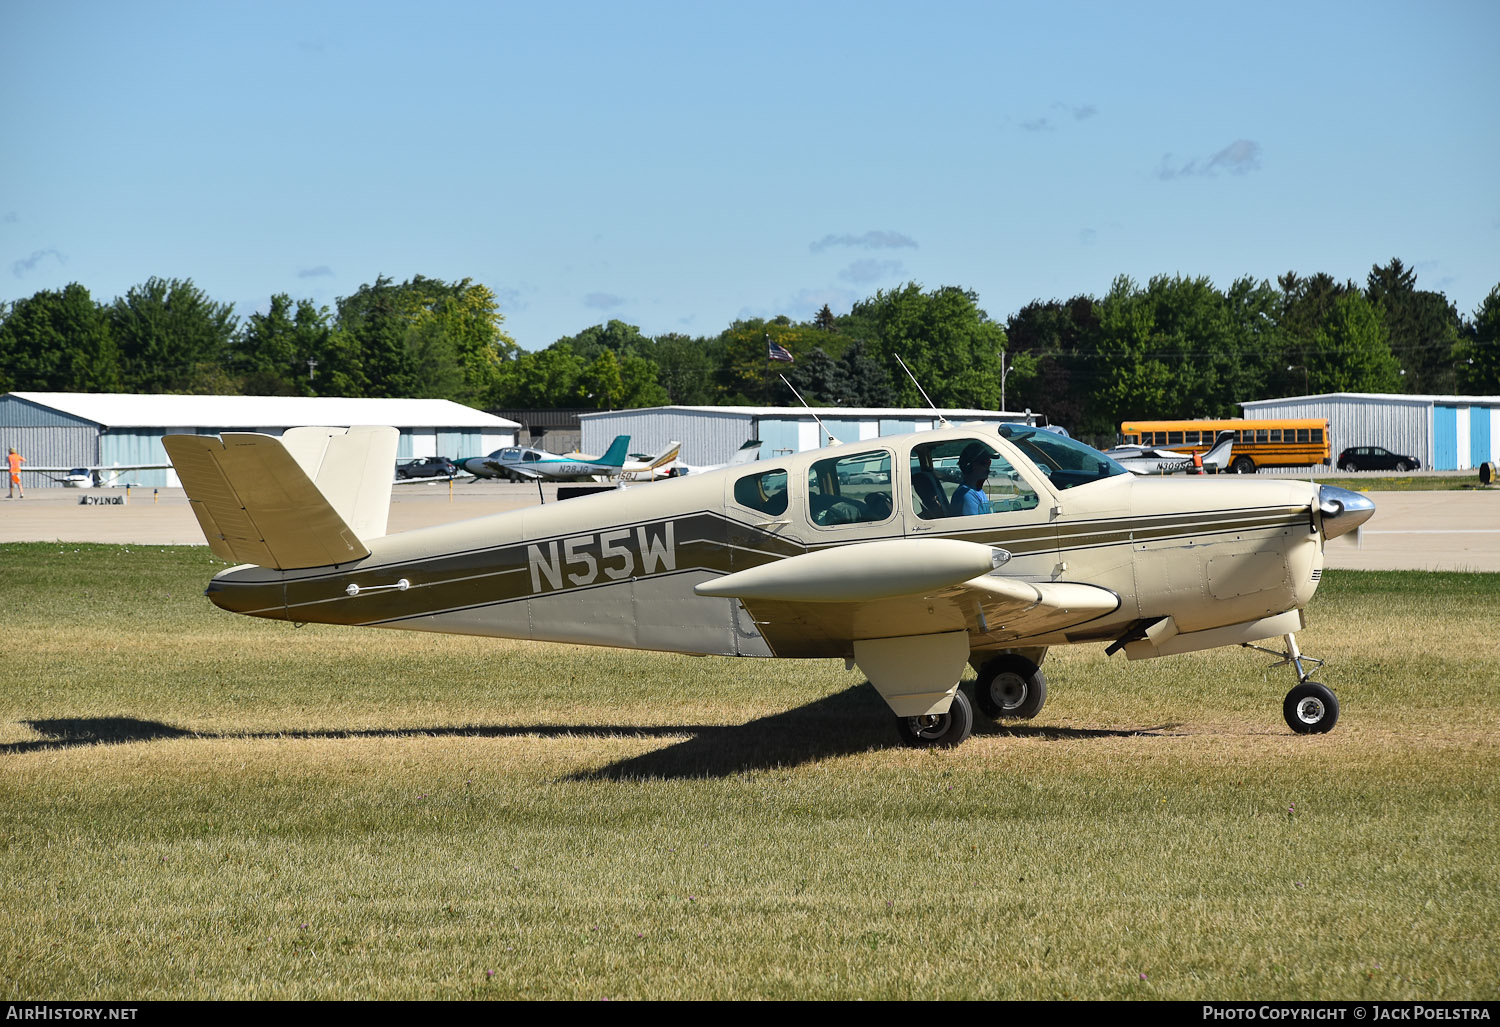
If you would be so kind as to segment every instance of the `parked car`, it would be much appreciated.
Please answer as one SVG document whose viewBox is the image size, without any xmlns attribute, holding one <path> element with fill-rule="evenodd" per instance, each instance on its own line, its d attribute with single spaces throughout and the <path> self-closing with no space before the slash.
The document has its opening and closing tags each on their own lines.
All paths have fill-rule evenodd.
<svg viewBox="0 0 1500 1027">
<path fill-rule="evenodd" d="M 1337 468 L 1344 471 L 1365 470 L 1386 470 L 1411 471 L 1420 468 L 1420 461 L 1413 457 L 1394 453 L 1382 447 L 1374 446 L 1349 447 L 1340 453 L 1336 463 Z"/>
<path fill-rule="evenodd" d="M 426 458 L 416 458 L 396 465 L 395 474 L 397 478 L 448 477 L 456 475 L 457 469 L 451 460 L 441 456 Z"/>
</svg>

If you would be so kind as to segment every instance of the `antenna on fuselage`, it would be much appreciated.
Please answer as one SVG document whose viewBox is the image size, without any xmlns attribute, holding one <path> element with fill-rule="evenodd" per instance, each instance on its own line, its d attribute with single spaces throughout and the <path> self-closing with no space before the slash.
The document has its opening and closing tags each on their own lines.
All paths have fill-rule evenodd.
<svg viewBox="0 0 1500 1027">
<path fill-rule="evenodd" d="M 784 375 L 778 374 L 781 379 L 812 416 L 826 437 L 828 446 L 838 445 L 838 441 L 826 427 L 816 413 Z"/>
<path fill-rule="evenodd" d="M 950 426 L 948 422 L 935 405 L 899 354 L 894 354 L 897 361 L 917 388 L 919 392 L 933 410 L 940 424 L 945 427 Z"/>
</svg>

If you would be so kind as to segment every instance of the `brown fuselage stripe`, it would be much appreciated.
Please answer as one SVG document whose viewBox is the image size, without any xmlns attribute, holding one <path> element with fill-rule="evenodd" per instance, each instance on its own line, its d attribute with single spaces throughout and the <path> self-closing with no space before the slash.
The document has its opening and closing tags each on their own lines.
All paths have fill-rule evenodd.
<svg viewBox="0 0 1500 1027">
<path fill-rule="evenodd" d="M 309 573 L 263 571 L 268 577 L 250 581 L 216 576 L 207 591 L 222 608 L 249 615 L 309 622 L 370 625 L 505 604 L 544 595 L 582 591 L 638 578 L 653 578 L 693 571 L 726 574 L 799 554 L 863 540 L 793 541 L 718 512 L 700 512 L 611 526 L 600 531 L 517 541 L 451 554 L 390 563 L 363 561 L 344 570 Z M 1003 548 L 1017 557 L 1127 544 L 1137 545 L 1213 537 L 1236 532 L 1311 526 L 1306 506 L 1115 518 L 1057 524 L 1033 523 L 1011 527 L 988 526 L 971 531 L 942 531 L 926 537 L 956 538 Z M 670 560 L 660 558 L 669 525 L 673 542 Z M 388 587 L 402 577 L 412 585 L 403 592 Z M 352 598 L 344 590 L 352 583 L 366 591 Z M 576 561 L 565 559 L 571 542 Z M 601 544 L 600 535 L 615 536 Z M 595 573 L 587 574 L 590 559 Z"/>
</svg>

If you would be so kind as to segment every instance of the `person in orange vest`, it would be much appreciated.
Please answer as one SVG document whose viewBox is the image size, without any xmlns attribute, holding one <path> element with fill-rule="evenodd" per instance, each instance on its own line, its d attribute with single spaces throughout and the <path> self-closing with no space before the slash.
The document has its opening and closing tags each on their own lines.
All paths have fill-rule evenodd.
<svg viewBox="0 0 1500 1027">
<path fill-rule="evenodd" d="M 19 455 L 14 447 L 10 447 L 8 455 L 9 479 L 9 490 L 7 498 L 16 498 L 15 491 L 20 490 L 20 498 L 24 499 L 24 490 L 21 486 L 20 470 L 25 458 Z"/>
</svg>

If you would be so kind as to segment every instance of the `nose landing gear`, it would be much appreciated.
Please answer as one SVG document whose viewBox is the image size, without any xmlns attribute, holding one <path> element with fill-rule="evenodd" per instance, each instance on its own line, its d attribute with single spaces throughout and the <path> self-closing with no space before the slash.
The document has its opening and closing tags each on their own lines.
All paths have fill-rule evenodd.
<svg viewBox="0 0 1500 1027">
<path fill-rule="evenodd" d="M 1302 734 L 1325 733 L 1331 731 L 1337 722 L 1339 714 L 1339 703 L 1333 692 L 1323 684 L 1310 680 L 1310 672 L 1303 665 L 1308 662 L 1321 668 L 1323 661 L 1300 653 L 1293 634 L 1288 633 L 1284 638 L 1286 649 L 1284 653 L 1249 643 L 1241 643 L 1246 647 L 1283 658 L 1273 666 L 1293 666 L 1299 682 L 1287 694 L 1283 703 L 1284 720 L 1293 731 Z"/>
</svg>

